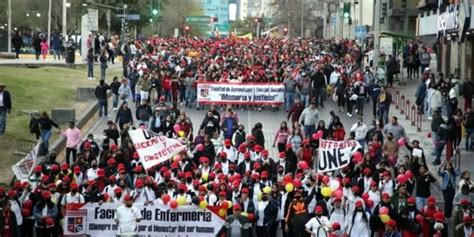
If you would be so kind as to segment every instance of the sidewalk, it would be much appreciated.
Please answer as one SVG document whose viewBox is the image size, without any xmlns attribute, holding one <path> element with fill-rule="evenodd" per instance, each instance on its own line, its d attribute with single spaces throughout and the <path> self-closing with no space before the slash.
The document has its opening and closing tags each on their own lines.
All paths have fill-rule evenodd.
<svg viewBox="0 0 474 237">
<path fill-rule="evenodd" d="M 63 66 L 80 65 L 84 65 L 87 63 L 83 61 L 82 62 L 81 56 L 77 54 L 76 53 L 75 59 L 75 63 L 73 64 L 67 64 L 64 59 L 63 56 L 60 60 L 54 59 L 53 55 L 47 55 L 46 60 L 43 60 L 42 56 L 41 55 L 39 60 L 36 60 L 35 55 L 31 54 L 20 54 L 19 57 L 21 58 L 17 59 L 0 58 L 0 66 L 7 66 L 22 65 L 26 66 L 30 65 L 35 66 Z"/>
</svg>

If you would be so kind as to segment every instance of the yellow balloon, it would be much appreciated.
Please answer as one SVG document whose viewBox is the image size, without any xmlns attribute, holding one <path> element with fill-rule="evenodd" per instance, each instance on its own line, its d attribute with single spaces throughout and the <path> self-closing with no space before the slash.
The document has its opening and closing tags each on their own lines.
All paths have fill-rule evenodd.
<svg viewBox="0 0 474 237">
<path fill-rule="evenodd" d="M 209 173 L 207 172 L 203 172 L 201 176 L 202 180 L 207 181 L 209 176 Z"/>
<path fill-rule="evenodd" d="M 294 188 L 294 185 L 291 183 L 287 183 L 285 186 L 285 190 L 288 192 L 292 192 Z"/>
<path fill-rule="evenodd" d="M 386 214 L 382 214 L 381 213 L 380 218 L 382 222 L 382 223 L 386 223 L 390 220 L 390 216 L 389 216 Z"/>
<path fill-rule="evenodd" d="M 176 201 L 177 201 L 178 205 L 183 206 L 181 205 L 185 205 L 187 200 L 186 201 L 186 197 L 182 196 L 178 197 Z"/>
<path fill-rule="evenodd" d="M 269 194 L 271 193 L 271 187 L 267 186 L 264 188 L 263 187 L 263 192 Z"/>
<path fill-rule="evenodd" d="M 227 210 L 224 209 L 220 209 L 218 213 L 220 215 L 218 216 L 225 217 L 227 213 Z"/>
<path fill-rule="evenodd" d="M 200 202 L 199 205 L 200 208 L 203 209 L 207 208 L 208 204 L 206 200 L 204 200 Z"/>
<path fill-rule="evenodd" d="M 246 212 L 242 212 L 241 215 L 245 217 L 249 216 L 248 215 L 248 213 Z"/>
<path fill-rule="evenodd" d="M 228 201 L 228 209 L 231 209 L 233 206 L 232 201 L 228 200 L 227 203 Z"/>
<path fill-rule="evenodd" d="M 324 197 L 328 197 L 331 196 L 332 192 L 331 188 L 329 187 L 325 187 L 321 189 L 321 193 Z"/>
<path fill-rule="evenodd" d="M 185 135 L 184 131 L 179 131 L 178 134 L 179 137 L 184 137 Z"/>
</svg>

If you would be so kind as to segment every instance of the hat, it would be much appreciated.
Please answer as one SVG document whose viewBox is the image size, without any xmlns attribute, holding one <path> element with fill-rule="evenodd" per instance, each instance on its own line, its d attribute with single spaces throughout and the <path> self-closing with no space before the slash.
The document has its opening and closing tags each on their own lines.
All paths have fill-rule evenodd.
<svg viewBox="0 0 474 237">
<path fill-rule="evenodd" d="M 51 198 L 52 194 L 48 191 L 43 191 L 42 194 L 43 199 L 47 200 Z"/>
<path fill-rule="evenodd" d="M 59 170 L 59 166 L 57 164 L 53 164 L 51 167 L 52 172 L 53 171 L 55 171 Z"/>
<path fill-rule="evenodd" d="M 263 171 L 261 174 L 261 178 L 268 178 L 268 172 L 267 171 Z"/>
<path fill-rule="evenodd" d="M 263 157 L 268 157 L 269 153 L 268 150 L 262 150 L 261 153 Z"/>
<path fill-rule="evenodd" d="M 186 191 L 187 189 L 187 188 L 186 184 L 182 183 L 181 183 L 179 184 L 178 185 L 178 190 L 182 190 Z"/>
<path fill-rule="evenodd" d="M 338 202 L 342 202 L 342 199 L 338 197 L 335 197 L 333 201 L 333 203 Z"/>
<path fill-rule="evenodd" d="M 224 144 L 226 146 L 231 146 L 232 144 L 230 139 L 225 139 Z"/>
<path fill-rule="evenodd" d="M 202 185 L 198 187 L 198 191 L 206 192 L 207 190 L 205 186 Z"/>
<path fill-rule="evenodd" d="M 429 204 L 435 204 L 436 202 L 436 198 L 432 196 L 430 196 L 430 198 L 429 196 L 427 200 Z"/>
<path fill-rule="evenodd" d="M 225 191 L 220 191 L 219 194 L 219 196 L 223 197 L 221 196 L 226 197 L 227 196 L 227 192 Z"/>
<path fill-rule="evenodd" d="M 118 187 L 113 190 L 115 194 L 122 193 L 122 189 L 119 187 Z"/>
<path fill-rule="evenodd" d="M 77 174 L 81 172 L 81 171 L 79 166 L 75 166 L 73 170 L 74 173 Z"/>
<path fill-rule="evenodd" d="M 126 202 L 131 201 L 133 201 L 133 197 L 131 195 L 127 194 L 124 198 L 125 203 Z"/>
<path fill-rule="evenodd" d="M 389 199 L 390 198 L 390 194 L 385 192 L 382 194 L 382 198 L 385 199 Z"/>
<path fill-rule="evenodd" d="M 386 225 L 390 226 L 391 227 L 396 227 L 397 225 L 396 221 L 392 219 L 388 220 L 390 221 L 387 221 Z"/>
<path fill-rule="evenodd" d="M 134 160 L 135 159 L 139 158 L 139 156 L 138 152 L 134 152 L 133 155 Z"/>
<path fill-rule="evenodd" d="M 251 155 L 252 154 L 248 151 L 245 151 L 244 153 L 244 157 L 250 157 Z"/>
<path fill-rule="evenodd" d="M 185 178 L 192 178 L 193 176 L 192 172 L 189 171 L 185 173 Z"/>
<path fill-rule="evenodd" d="M 390 172 L 388 171 L 384 171 L 383 174 L 383 176 L 391 176 Z"/>
<path fill-rule="evenodd" d="M 139 179 L 138 179 L 135 184 L 135 187 L 137 188 L 141 188 L 145 185 L 144 184 L 143 180 Z"/>
<path fill-rule="evenodd" d="M 471 222 L 472 220 L 472 218 L 468 215 L 467 215 L 463 217 L 463 222 Z"/>
<path fill-rule="evenodd" d="M 9 190 L 7 194 L 7 195 L 9 198 L 13 198 L 16 194 L 16 191 L 12 189 L 13 190 Z"/>
<path fill-rule="evenodd" d="M 42 172 L 42 166 L 38 165 L 34 168 L 35 173 L 36 172 Z"/>
<path fill-rule="evenodd" d="M 433 219 L 434 217 L 435 221 L 440 222 L 444 222 L 445 218 L 444 214 L 441 212 L 437 212 L 433 214 Z"/>
<path fill-rule="evenodd" d="M 319 205 L 318 204 L 315 208 L 315 212 L 318 213 L 322 213 L 323 211 L 323 207 Z"/>
<path fill-rule="evenodd" d="M 78 189 L 79 187 L 77 183 L 71 183 L 70 188 L 73 189 Z"/>
<path fill-rule="evenodd" d="M 364 175 L 369 175 L 371 173 L 371 169 L 367 167 L 366 168 L 365 167 L 363 171 Z"/>
<path fill-rule="evenodd" d="M 70 180 L 69 176 L 65 176 L 62 178 L 62 182 L 69 182 Z"/>
<path fill-rule="evenodd" d="M 214 169 L 217 170 L 218 169 L 222 169 L 222 165 L 219 163 L 215 163 L 214 165 Z"/>
<path fill-rule="evenodd" d="M 407 200 L 408 204 L 415 204 L 416 203 L 416 199 L 413 197 L 409 197 Z"/>
<path fill-rule="evenodd" d="M 233 206 L 233 210 L 241 210 L 241 206 L 237 203 L 236 202 Z"/>
<path fill-rule="evenodd" d="M 116 161 L 114 160 L 116 159 L 112 158 L 108 160 L 107 163 L 109 165 L 114 165 Z"/>
<path fill-rule="evenodd" d="M 375 186 L 376 188 L 377 184 L 375 181 L 371 181 L 370 186 L 373 187 Z"/>
<path fill-rule="evenodd" d="M 284 152 L 280 152 L 279 154 L 279 158 L 285 158 L 286 157 L 286 153 Z"/>
<path fill-rule="evenodd" d="M 114 175 L 110 175 L 108 179 L 109 179 L 110 182 L 115 182 L 116 181 L 116 177 Z"/>
<path fill-rule="evenodd" d="M 105 175 L 105 171 L 102 169 L 98 169 L 97 172 L 98 177 L 104 177 Z"/>
<path fill-rule="evenodd" d="M 113 151 L 114 151 L 118 150 L 118 146 L 115 144 L 111 144 L 110 146 L 110 150 Z"/>
<path fill-rule="evenodd" d="M 352 192 L 354 193 L 358 193 L 360 189 L 359 188 L 358 186 L 353 186 L 351 189 Z"/>
<path fill-rule="evenodd" d="M 339 223 L 335 222 L 337 223 L 333 223 L 332 225 L 332 229 L 335 231 L 340 230 L 341 227 Z"/>
<path fill-rule="evenodd" d="M 41 177 L 41 181 L 44 182 L 50 181 L 49 180 L 49 176 L 45 175 Z"/>
<path fill-rule="evenodd" d="M 346 184 L 350 183 L 350 179 L 346 177 L 342 179 L 342 183 L 345 184 Z"/>
<path fill-rule="evenodd" d="M 355 202 L 355 206 L 358 207 L 362 207 L 363 205 L 363 204 L 362 200 L 358 200 Z"/>
<path fill-rule="evenodd" d="M 243 188 L 241 191 L 241 193 L 247 193 L 248 194 L 249 193 L 249 189 L 247 188 Z"/>
<path fill-rule="evenodd" d="M 255 144 L 254 151 L 257 152 L 261 152 L 262 151 L 262 147 L 261 146 L 257 144 L 256 146 Z"/>
</svg>

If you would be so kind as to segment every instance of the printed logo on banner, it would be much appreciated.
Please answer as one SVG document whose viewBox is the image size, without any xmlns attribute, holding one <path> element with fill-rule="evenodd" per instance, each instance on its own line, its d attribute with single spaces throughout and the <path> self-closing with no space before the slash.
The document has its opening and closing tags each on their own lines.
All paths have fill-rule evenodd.
<svg viewBox="0 0 474 237">
<path fill-rule="evenodd" d="M 68 221 L 68 227 L 67 227 L 69 232 L 73 233 L 77 233 L 81 232 L 84 228 L 83 223 L 83 217 L 68 217 L 67 223 Z"/>
<path fill-rule="evenodd" d="M 67 235 L 79 235 L 86 234 L 86 225 L 87 209 L 79 209 L 77 210 L 67 210 L 67 214 L 65 218 L 64 219 L 64 234 Z"/>
<path fill-rule="evenodd" d="M 200 91 L 200 96 L 204 98 L 208 98 L 209 96 L 209 89 L 207 88 L 202 88 Z"/>
<path fill-rule="evenodd" d="M 320 139 L 318 151 L 318 172 L 325 172 L 330 171 L 337 170 L 349 165 L 352 154 L 358 150 L 361 146 L 358 142 L 354 140 L 340 141 L 333 141 Z"/>
</svg>

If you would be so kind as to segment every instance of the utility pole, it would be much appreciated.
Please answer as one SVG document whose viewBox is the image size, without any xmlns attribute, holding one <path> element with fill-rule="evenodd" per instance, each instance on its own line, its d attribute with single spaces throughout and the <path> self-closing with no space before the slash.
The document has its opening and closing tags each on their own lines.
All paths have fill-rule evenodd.
<svg viewBox="0 0 474 237">
<path fill-rule="evenodd" d="M 52 8 L 52 0 L 49 0 L 48 11 L 48 24 L 47 41 L 48 45 L 51 46 L 50 44 L 51 40 L 51 22 L 52 12 L 51 14 Z"/>
<path fill-rule="evenodd" d="M 375 69 L 378 65 L 379 57 L 380 39 L 379 37 L 380 29 L 380 15 L 381 1 L 383 0 L 375 0 L 375 4 L 374 21 L 374 40 L 373 59 L 373 64 Z"/>
<path fill-rule="evenodd" d="M 12 16 L 11 5 L 11 0 L 8 0 L 8 14 L 7 12 L 8 18 L 8 53 L 11 53 L 11 49 L 12 45 L 11 41 L 12 37 L 12 29 L 11 20 Z"/>
<path fill-rule="evenodd" d="M 67 33 L 67 8 L 66 3 L 67 5 L 67 0 L 63 0 L 62 3 L 62 36 L 65 37 L 66 37 Z"/>
<path fill-rule="evenodd" d="M 301 6 L 301 38 L 304 38 L 304 1 L 306 0 L 300 0 L 302 1 Z"/>
</svg>

